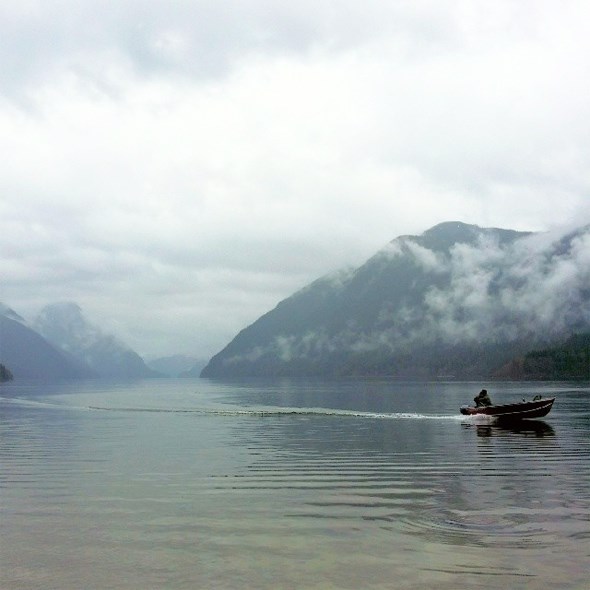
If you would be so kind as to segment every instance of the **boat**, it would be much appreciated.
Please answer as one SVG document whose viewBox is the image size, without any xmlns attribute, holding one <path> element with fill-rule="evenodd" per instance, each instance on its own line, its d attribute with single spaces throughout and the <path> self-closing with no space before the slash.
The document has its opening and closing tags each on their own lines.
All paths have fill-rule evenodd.
<svg viewBox="0 0 590 590">
<path fill-rule="evenodd" d="M 462 406 L 460 409 L 461 414 L 470 416 L 481 415 L 492 417 L 498 420 L 507 421 L 516 421 L 526 419 L 536 419 L 546 416 L 550 411 L 555 400 L 554 396 L 553 398 L 538 398 L 531 401 L 524 400 L 516 403 L 475 407 L 471 406 Z"/>
</svg>

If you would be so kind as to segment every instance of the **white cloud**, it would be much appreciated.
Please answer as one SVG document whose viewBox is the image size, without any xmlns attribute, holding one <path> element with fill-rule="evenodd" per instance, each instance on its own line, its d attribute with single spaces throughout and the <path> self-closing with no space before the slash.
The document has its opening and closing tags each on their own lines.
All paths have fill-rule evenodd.
<svg viewBox="0 0 590 590">
<path fill-rule="evenodd" d="M 471 340 L 476 341 L 513 340 L 526 335 L 547 339 L 567 333 L 575 325 L 587 325 L 590 320 L 590 307 L 582 305 L 582 294 L 590 284 L 590 268 L 589 264 L 590 232 L 574 239 L 571 252 L 555 256 L 554 252 L 559 246 L 560 235 L 534 236 L 517 241 L 508 248 L 492 243 L 481 243 L 475 246 L 459 245 L 452 248 L 449 265 L 451 283 L 448 289 L 431 289 L 426 298 L 427 317 L 432 328 L 433 335 L 442 335 L 451 341 Z"/>
<path fill-rule="evenodd" d="M 25 316 L 54 300 L 76 300 L 88 314 L 108 321 L 143 354 L 186 352 L 208 355 L 278 301 L 318 276 L 347 264 L 358 264 L 398 234 L 418 233 L 443 220 L 456 219 L 486 225 L 537 230 L 589 217 L 590 95 L 584 76 L 590 63 L 590 44 L 585 29 L 590 12 L 585 2 L 404 2 L 291 2 L 260 0 L 220 2 L 95 2 L 63 0 L 59 2 L 4 2 L 0 7 L 0 24 L 3 33 L 0 108 L 0 147 L 4 165 L 0 180 L 0 248 L 4 273 L 0 297 Z"/>
</svg>

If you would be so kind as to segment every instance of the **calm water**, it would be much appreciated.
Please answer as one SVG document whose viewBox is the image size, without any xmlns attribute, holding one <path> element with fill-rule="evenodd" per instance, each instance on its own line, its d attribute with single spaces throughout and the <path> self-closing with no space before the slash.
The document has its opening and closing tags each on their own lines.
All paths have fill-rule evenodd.
<svg viewBox="0 0 590 590">
<path fill-rule="evenodd" d="M 495 401 L 513 401 L 540 393 L 558 397 L 549 417 L 519 428 L 504 428 L 458 415 L 458 407 L 474 397 L 482 383 L 422 384 L 387 381 L 218 383 L 204 380 L 151 380 L 134 383 L 80 382 L 49 386 L 16 383 L 0 386 L 1 589 L 17 589 L 309 589 L 406 589 L 588 589 L 590 554 L 590 389 L 587 384 L 500 384 L 487 386 Z"/>
</svg>

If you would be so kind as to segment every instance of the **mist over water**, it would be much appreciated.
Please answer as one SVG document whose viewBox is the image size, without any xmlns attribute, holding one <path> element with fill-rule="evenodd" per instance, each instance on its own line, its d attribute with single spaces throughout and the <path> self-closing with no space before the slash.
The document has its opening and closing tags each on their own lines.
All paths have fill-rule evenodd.
<svg viewBox="0 0 590 590">
<path fill-rule="evenodd" d="M 145 588 L 548 588 L 585 589 L 590 546 L 590 388 L 587 384 L 527 383 L 487 386 L 496 402 L 509 401 L 540 394 L 557 396 L 548 418 L 510 429 L 459 415 L 459 406 L 470 401 L 482 385 L 473 383 L 412 383 L 361 379 L 335 382 L 165 380 L 122 383 L 89 381 L 49 386 L 13 383 L 0 389 L 0 441 L 2 517 L 2 588 L 120 589 Z"/>
</svg>

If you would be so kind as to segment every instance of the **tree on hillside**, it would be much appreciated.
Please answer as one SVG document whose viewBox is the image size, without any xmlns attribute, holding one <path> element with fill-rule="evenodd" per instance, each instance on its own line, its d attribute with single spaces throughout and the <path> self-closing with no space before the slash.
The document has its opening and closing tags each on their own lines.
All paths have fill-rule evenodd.
<svg viewBox="0 0 590 590">
<path fill-rule="evenodd" d="M 13 376 L 9 369 L 7 368 L 2 364 L 0 364 L 0 382 L 2 382 L 9 381 L 13 379 Z"/>
</svg>

